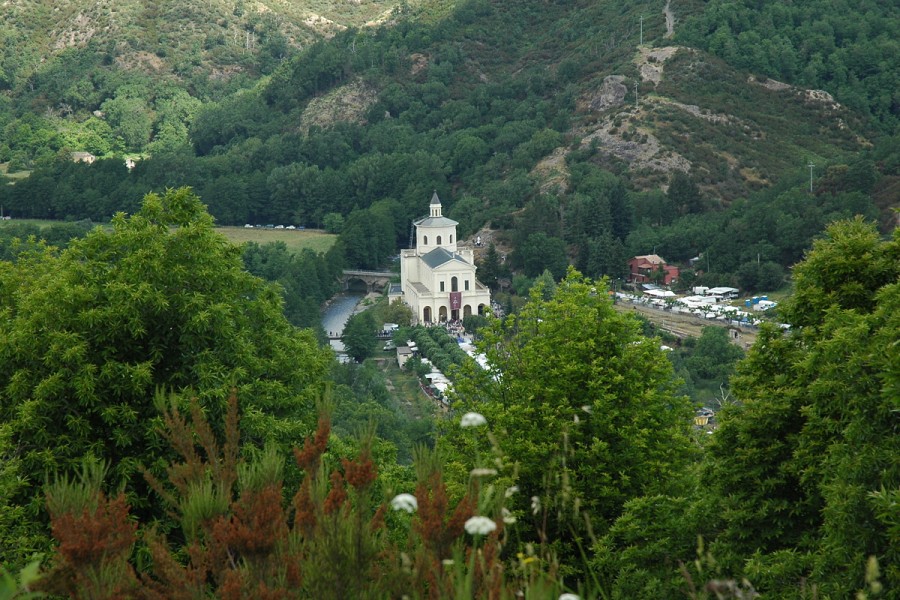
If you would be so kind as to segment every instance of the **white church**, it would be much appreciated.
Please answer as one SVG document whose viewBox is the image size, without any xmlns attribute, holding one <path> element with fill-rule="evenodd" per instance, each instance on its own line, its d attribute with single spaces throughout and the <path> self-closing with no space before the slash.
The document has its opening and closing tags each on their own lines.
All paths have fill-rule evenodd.
<svg viewBox="0 0 900 600">
<path fill-rule="evenodd" d="M 390 293 L 389 301 L 400 298 L 410 306 L 418 323 L 425 324 L 457 320 L 473 314 L 482 314 L 490 305 L 490 290 L 475 278 L 474 254 L 471 247 L 458 245 L 456 232 L 457 222 L 442 216 L 442 206 L 436 191 L 430 203 L 428 216 L 415 222 L 415 248 L 401 251 L 401 285 Z"/>
</svg>

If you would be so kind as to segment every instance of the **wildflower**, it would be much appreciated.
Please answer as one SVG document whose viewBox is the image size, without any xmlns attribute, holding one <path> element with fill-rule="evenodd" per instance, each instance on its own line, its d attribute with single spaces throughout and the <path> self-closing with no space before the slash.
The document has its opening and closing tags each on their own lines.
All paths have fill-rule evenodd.
<svg viewBox="0 0 900 600">
<path fill-rule="evenodd" d="M 476 468 L 471 470 L 470 475 L 474 477 L 492 476 L 497 475 L 497 471 L 495 469 L 487 468 Z"/>
<path fill-rule="evenodd" d="M 390 503 L 393 510 L 403 510 L 409 513 L 411 513 L 417 510 L 418 506 L 416 497 L 407 493 L 401 493 L 394 497 Z"/>
<path fill-rule="evenodd" d="M 484 416 L 478 413 L 470 412 L 463 415 L 460 422 L 460 427 L 478 427 L 486 424 L 487 422 Z"/>
<path fill-rule="evenodd" d="M 443 566 L 453 566 L 455 561 L 452 559 L 444 559 L 441 561 Z"/>
<path fill-rule="evenodd" d="M 505 490 L 504 494 L 505 498 L 509 498 L 519 491 L 519 489 L 517 485 L 513 485 Z"/>
<path fill-rule="evenodd" d="M 581 405 L 581 410 L 588 414 L 592 413 L 592 407 L 588 405 L 583 405 L 582 407 Z"/>
<path fill-rule="evenodd" d="M 513 524 L 516 522 L 516 518 L 512 515 L 510 511 L 504 507 L 502 509 L 502 516 L 504 523 L 509 524 Z"/>
<path fill-rule="evenodd" d="M 487 535 L 496 529 L 496 523 L 488 517 L 480 516 L 473 516 L 467 520 L 464 526 L 466 532 L 472 535 Z"/>
<path fill-rule="evenodd" d="M 533 514 L 536 515 L 540 512 L 541 508 L 540 498 L 537 496 L 531 496 L 531 506 Z"/>
<path fill-rule="evenodd" d="M 570 593 L 564 593 L 560 595 L 559 600 L 580 600 L 580 597 L 574 594 Z"/>
</svg>

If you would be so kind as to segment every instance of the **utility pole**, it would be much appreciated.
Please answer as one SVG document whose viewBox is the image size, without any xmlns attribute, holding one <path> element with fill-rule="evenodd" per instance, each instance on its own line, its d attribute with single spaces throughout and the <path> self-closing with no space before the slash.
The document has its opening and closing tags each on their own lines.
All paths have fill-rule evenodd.
<svg viewBox="0 0 900 600">
<path fill-rule="evenodd" d="M 638 108 L 639 104 L 638 89 L 638 83 L 636 80 L 634 84 L 635 103 L 635 107 Z"/>
<path fill-rule="evenodd" d="M 643 15 L 641 15 L 640 18 L 640 46 L 643 46 Z"/>
<path fill-rule="evenodd" d="M 813 194 L 813 170 L 815 165 L 811 162 L 807 165 L 809 167 L 810 171 L 810 175 L 809 192 Z"/>
</svg>

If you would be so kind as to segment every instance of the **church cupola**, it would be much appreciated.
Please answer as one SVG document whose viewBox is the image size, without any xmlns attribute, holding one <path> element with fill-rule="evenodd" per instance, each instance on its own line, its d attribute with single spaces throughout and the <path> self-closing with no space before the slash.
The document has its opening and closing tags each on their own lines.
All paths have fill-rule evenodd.
<svg viewBox="0 0 900 600">
<path fill-rule="evenodd" d="M 436 248 L 442 248 L 452 253 L 457 252 L 456 227 L 458 223 L 442 215 L 442 204 L 436 192 L 432 196 L 429 206 L 429 215 L 415 222 L 416 232 L 416 247 L 418 254 L 422 255 Z"/>
<path fill-rule="evenodd" d="M 430 217 L 437 218 L 442 217 L 442 206 L 439 198 L 435 190 L 430 203 Z"/>
</svg>

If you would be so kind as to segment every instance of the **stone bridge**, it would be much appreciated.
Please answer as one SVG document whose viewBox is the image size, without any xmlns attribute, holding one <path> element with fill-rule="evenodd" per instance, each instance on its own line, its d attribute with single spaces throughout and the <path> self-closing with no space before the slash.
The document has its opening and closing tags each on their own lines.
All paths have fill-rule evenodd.
<svg viewBox="0 0 900 600">
<path fill-rule="evenodd" d="M 365 285 L 366 293 L 384 291 L 391 282 L 393 278 L 398 277 L 397 273 L 392 272 L 353 270 L 344 270 L 341 279 L 345 290 L 349 290 L 354 287 L 358 288 L 360 283 Z"/>
</svg>

